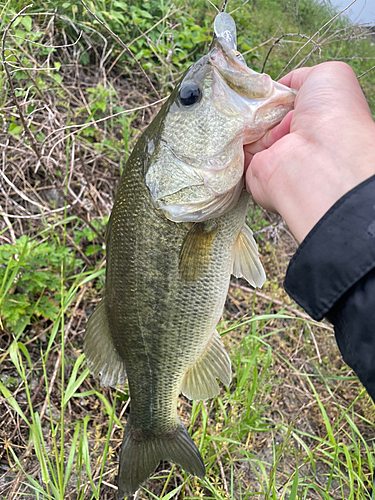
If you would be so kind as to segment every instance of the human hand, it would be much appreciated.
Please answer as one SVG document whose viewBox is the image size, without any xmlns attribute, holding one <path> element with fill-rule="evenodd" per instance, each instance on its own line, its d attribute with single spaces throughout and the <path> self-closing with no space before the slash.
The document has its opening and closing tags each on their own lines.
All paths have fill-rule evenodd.
<svg viewBox="0 0 375 500">
<path fill-rule="evenodd" d="M 260 140 L 250 145 L 245 146 L 246 183 L 256 202 L 271 211 L 279 213 L 285 220 L 298 241 L 301 242 L 317 222 L 335 202 L 351 189 L 375 173 L 375 125 L 365 98 L 353 71 L 348 65 L 338 62 L 328 62 L 309 68 L 305 68 L 294 70 L 279 81 L 285 85 L 299 90 L 295 103 L 295 109 L 288 114 L 279 125 L 272 129 Z"/>
</svg>

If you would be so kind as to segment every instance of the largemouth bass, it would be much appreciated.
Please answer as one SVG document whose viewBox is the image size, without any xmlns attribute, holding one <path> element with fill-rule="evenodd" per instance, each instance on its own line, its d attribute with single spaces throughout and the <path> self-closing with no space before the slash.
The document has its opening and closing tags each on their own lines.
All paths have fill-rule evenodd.
<svg viewBox="0 0 375 500">
<path fill-rule="evenodd" d="M 118 476 L 119 500 L 134 493 L 163 459 L 179 464 L 188 472 L 203 479 L 205 467 L 200 453 L 177 415 L 177 400 L 181 392 L 190 399 L 203 400 L 219 394 L 218 378 L 225 386 L 231 383 L 231 363 L 215 328 L 223 311 L 231 274 L 242 276 L 255 287 L 263 286 L 265 276 L 253 235 L 245 222 L 249 196 L 244 187 L 244 160 L 243 145 L 258 140 L 292 109 L 295 92 L 248 68 L 236 48 L 235 24 L 228 14 L 220 14 L 215 21 L 216 41 L 208 54 L 192 65 L 137 143 L 125 167 L 110 219 L 107 236 L 107 262 L 105 295 L 88 322 L 84 342 L 88 365 L 92 374 L 100 377 L 103 385 L 123 384 L 127 375 L 131 397 L 131 411 L 125 427 Z"/>
</svg>

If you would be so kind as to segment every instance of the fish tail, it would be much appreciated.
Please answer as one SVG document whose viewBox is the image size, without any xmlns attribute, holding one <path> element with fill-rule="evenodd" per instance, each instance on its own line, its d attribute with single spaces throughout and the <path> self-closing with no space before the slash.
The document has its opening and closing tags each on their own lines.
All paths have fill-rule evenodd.
<svg viewBox="0 0 375 500">
<path fill-rule="evenodd" d="M 187 472 L 197 476 L 203 479 L 205 474 L 205 467 L 201 456 L 197 448 L 183 424 L 179 421 L 178 427 L 174 431 L 159 437 L 148 438 L 142 435 L 132 426 L 130 418 L 125 428 L 120 457 L 119 470 L 117 479 L 118 487 L 118 500 L 122 500 L 127 496 L 134 494 L 137 489 L 142 485 L 155 470 L 161 460 L 165 460 L 170 461 L 179 465 Z"/>
</svg>

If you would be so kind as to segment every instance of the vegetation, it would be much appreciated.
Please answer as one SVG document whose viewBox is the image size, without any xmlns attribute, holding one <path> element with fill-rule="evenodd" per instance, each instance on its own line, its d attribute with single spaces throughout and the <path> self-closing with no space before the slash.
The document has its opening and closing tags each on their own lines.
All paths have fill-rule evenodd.
<svg viewBox="0 0 375 500">
<path fill-rule="evenodd" d="M 26 5 L 18 0 L 0 0 L 0 30 L 2 41 L 0 80 L 0 323 L 0 498 L 10 500 L 20 497 L 62 499 L 115 498 L 115 477 L 123 429 L 130 404 L 127 386 L 114 390 L 104 389 L 88 374 L 82 349 L 82 333 L 104 285 L 105 229 L 122 169 L 137 138 L 154 117 L 161 101 L 190 64 L 207 51 L 216 10 L 209 1 L 132 0 L 48 1 Z M 212 401 L 195 404 L 181 397 L 179 412 L 199 447 L 208 467 L 205 481 L 189 477 L 177 467 L 163 462 L 139 494 L 143 499 L 330 499 L 370 499 L 374 464 L 374 405 L 351 371 L 342 362 L 330 325 L 312 321 L 284 293 L 281 282 L 296 244 L 281 220 L 253 205 L 248 217 L 257 235 L 268 276 L 264 291 L 255 293 L 238 280 L 232 283 L 220 330 L 233 363 L 234 382 Z M 275 78 L 293 68 L 329 60 L 344 60 L 353 66 L 375 115 L 375 71 L 366 72 L 374 65 L 374 30 L 353 25 L 317 0 L 229 0 L 227 11 L 232 11 L 237 23 L 239 48 L 250 66 Z"/>
</svg>

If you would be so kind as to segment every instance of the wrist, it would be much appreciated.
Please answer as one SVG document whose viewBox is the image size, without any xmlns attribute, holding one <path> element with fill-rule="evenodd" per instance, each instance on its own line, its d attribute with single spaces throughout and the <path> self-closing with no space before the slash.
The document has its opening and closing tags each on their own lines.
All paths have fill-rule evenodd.
<svg viewBox="0 0 375 500">
<path fill-rule="evenodd" d="M 282 216 L 292 233 L 300 244 L 308 234 L 324 215 L 343 197 L 354 188 L 370 177 L 375 174 L 375 167 L 372 171 L 368 171 L 366 175 L 358 175 L 343 179 L 327 179 L 318 186 L 311 184 L 306 186 L 306 190 L 298 188 L 298 196 L 295 196 L 296 190 L 291 196 L 285 195 L 283 200 L 278 203 L 277 208 L 278 213 Z"/>
</svg>

